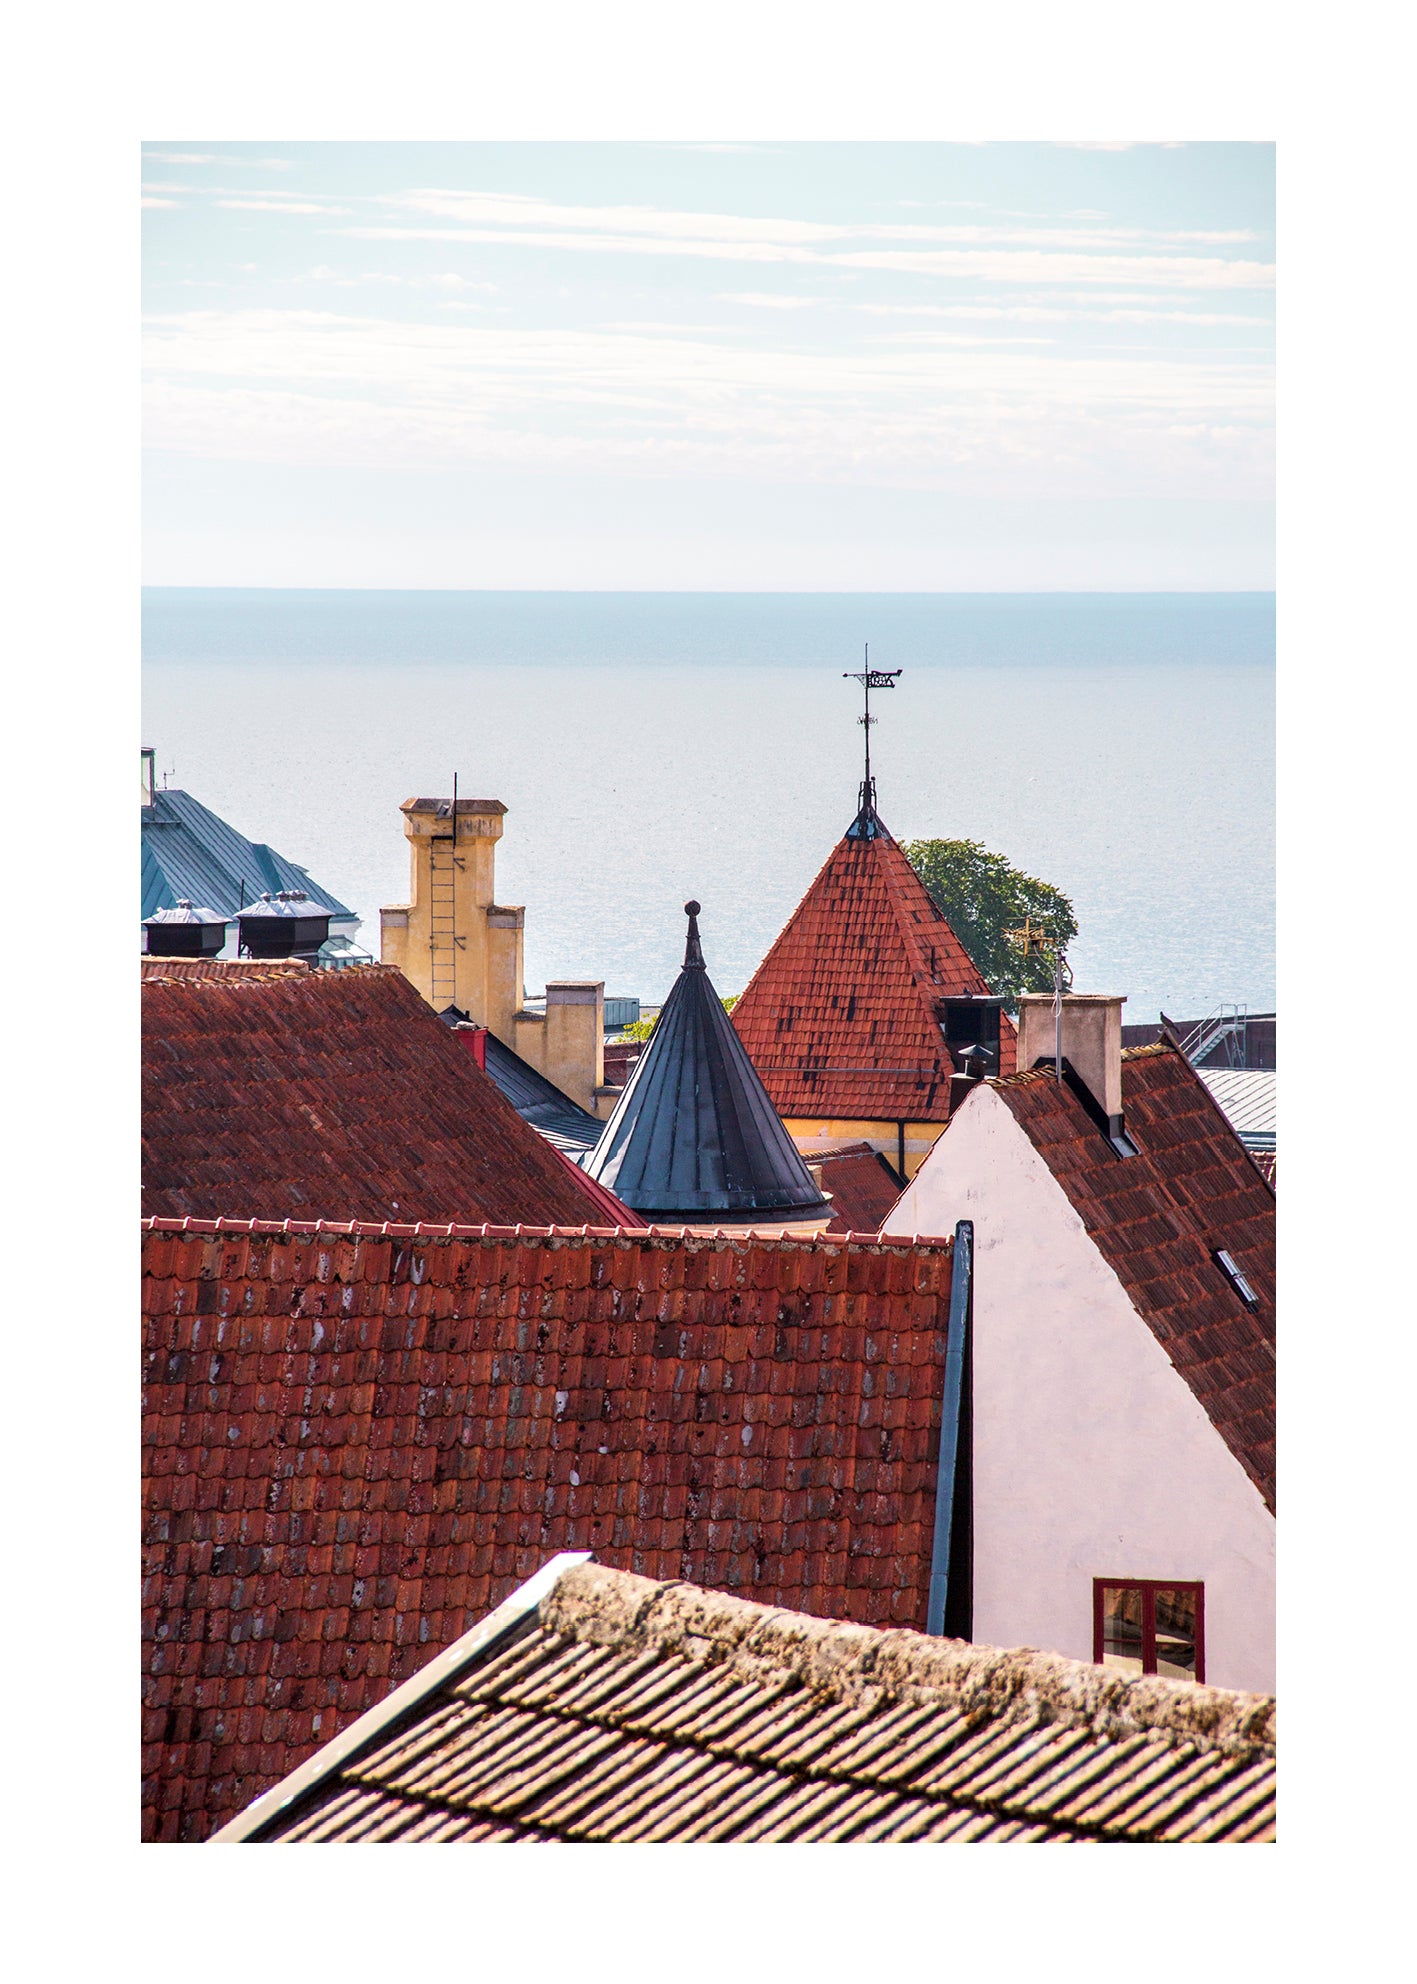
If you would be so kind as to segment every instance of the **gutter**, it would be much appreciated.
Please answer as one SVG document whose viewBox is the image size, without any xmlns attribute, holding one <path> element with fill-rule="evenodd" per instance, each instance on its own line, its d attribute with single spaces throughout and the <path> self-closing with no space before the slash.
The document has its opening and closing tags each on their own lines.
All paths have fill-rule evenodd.
<svg viewBox="0 0 1417 1984">
<path fill-rule="evenodd" d="M 365 1713 L 272 1788 L 211 1836 L 207 1843 L 260 1843 L 260 1834 L 301 1799 L 348 1765 L 352 1759 L 384 1738 L 399 1721 L 468 1668 L 534 1614 L 565 1572 L 592 1559 L 588 1551 L 557 1554 L 492 1612 L 375 1707 Z"/>
<path fill-rule="evenodd" d="M 974 1265 L 974 1222 L 962 1219 L 955 1228 L 939 1455 L 926 1632 L 967 1640 L 972 1637 L 972 1363 L 971 1348 Z"/>
</svg>

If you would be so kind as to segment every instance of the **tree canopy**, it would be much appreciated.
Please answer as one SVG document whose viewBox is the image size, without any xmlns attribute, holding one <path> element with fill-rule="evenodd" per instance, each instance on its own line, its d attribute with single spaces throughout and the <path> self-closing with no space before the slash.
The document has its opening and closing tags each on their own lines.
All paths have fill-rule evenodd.
<svg viewBox="0 0 1417 1984">
<path fill-rule="evenodd" d="M 1078 928 L 1071 901 L 1056 888 L 1014 868 L 1003 855 L 990 852 L 978 841 L 925 839 L 902 843 L 904 853 L 994 994 L 1013 1004 L 1023 992 L 1052 990 L 1054 975 L 1053 952 L 1033 950 L 1025 957 L 1003 933 L 1023 926 L 1027 916 L 1043 928 L 1051 945 L 1067 948 Z"/>
<path fill-rule="evenodd" d="M 659 1015 L 657 1014 L 650 1018 L 627 1024 L 619 1030 L 619 1038 L 629 1040 L 649 1040 L 657 1024 Z M 731 1013 L 740 995 L 735 994 L 721 997 L 721 1003 L 725 1011 Z"/>
</svg>

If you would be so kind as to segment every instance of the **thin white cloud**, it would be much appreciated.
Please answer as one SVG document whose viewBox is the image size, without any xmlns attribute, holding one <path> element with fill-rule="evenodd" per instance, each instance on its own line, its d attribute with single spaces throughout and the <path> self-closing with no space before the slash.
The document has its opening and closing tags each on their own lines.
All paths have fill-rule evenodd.
<svg viewBox="0 0 1417 1984">
<path fill-rule="evenodd" d="M 1269 324 L 1267 317 L 1173 309 L 1146 309 L 1131 307 L 1100 309 L 1033 304 L 1002 305 L 988 304 L 914 305 L 890 304 L 858 304 L 851 307 L 864 314 L 878 316 L 1063 323 L 1072 322 L 1116 323 L 1173 323 L 1206 326 L 1261 326 Z"/>
<path fill-rule="evenodd" d="M 308 279 L 329 282 L 339 287 L 354 288 L 374 284 L 419 290 L 430 289 L 495 295 L 500 293 L 499 285 L 486 281 L 473 281 L 454 272 L 436 273 L 424 276 L 413 276 L 382 271 L 350 272 L 322 263 L 308 271 Z"/>
<path fill-rule="evenodd" d="M 1164 352 L 1067 354 L 1055 345 L 929 338 L 844 351 L 808 351 L 677 330 L 544 329 L 466 322 L 410 323 L 316 311 L 197 311 L 154 318 L 149 327 L 148 441 L 154 446 L 203 457 L 330 465 L 563 467 L 651 476 L 691 474 L 873 480 L 900 486 L 947 486 L 962 473 L 977 492 L 1054 486 L 1073 496 L 1107 484 L 1175 495 L 1265 493 L 1270 473 L 1270 368 L 1250 359 Z"/>
<path fill-rule="evenodd" d="M 291 215 L 346 215 L 352 210 L 346 207 L 305 201 L 292 198 L 221 198 L 216 205 L 226 209 L 283 213 Z"/>
<path fill-rule="evenodd" d="M 1184 148 L 1184 141 L 1057 141 L 1056 148 L 1103 152 L 1124 152 L 1139 148 L 1176 149 Z"/>
<path fill-rule="evenodd" d="M 656 240 L 821 246 L 859 240 L 944 245 L 1114 249 L 1134 245 L 1196 244 L 1233 245 L 1255 240 L 1251 230 L 1176 231 L 1126 227 L 1085 227 L 1007 228 L 995 222 L 947 225 L 935 223 L 843 223 L 635 206 L 597 206 L 557 203 L 535 196 L 419 188 L 384 202 L 395 209 L 477 225 L 587 230 L 592 233 L 652 237 Z"/>
<path fill-rule="evenodd" d="M 145 150 L 143 154 L 145 159 L 168 164 L 205 166 L 219 164 L 276 170 L 293 169 L 294 161 L 276 158 L 251 158 L 235 155 Z"/>
<path fill-rule="evenodd" d="M 759 308 L 779 310 L 795 310 L 819 304 L 825 299 L 809 295 L 795 295 L 759 292 L 719 292 L 718 300 Z"/>
<path fill-rule="evenodd" d="M 1271 263 L 1215 257 L 1081 254 L 1034 249 L 844 250 L 834 253 L 776 243 L 639 237 L 528 230 L 359 226 L 344 231 L 361 239 L 513 246 L 646 256 L 670 255 L 765 264 L 792 264 L 847 272 L 863 270 L 1025 284 L 1124 283 L 1200 289 L 1270 288 L 1275 274 Z"/>
<path fill-rule="evenodd" d="M 526 247 L 584 253 L 692 257 L 748 263 L 969 278 L 1008 283 L 1100 283 L 1211 289 L 1268 287 L 1274 275 L 1270 264 L 1247 258 L 1179 251 L 1238 247 L 1254 240 L 1251 230 L 1154 230 L 1090 225 L 1006 226 L 1001 224 L 835 223 L 642 207 L 569 206 L 531 196 L 431 189 L 414 191 L 385 202 L 408 218 L 346 229 L 355 238 Z M 419 224 L 423 215 L 441 225 Z"/>
<path fill-rule="evenodd" d="M 141 198 L 140 204 L 142 208 L 175 208 L 179 206 L 179 202 L 168 198 L 147 196 Z"/>
</svg>

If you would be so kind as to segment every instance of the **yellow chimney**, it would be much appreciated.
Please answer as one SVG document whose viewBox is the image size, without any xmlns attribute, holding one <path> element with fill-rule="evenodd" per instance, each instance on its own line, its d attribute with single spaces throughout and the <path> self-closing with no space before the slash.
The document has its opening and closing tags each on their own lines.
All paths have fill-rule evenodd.
<svg viewBox="0 0 1417 1984">
<path fill-rule="evenodd" d="M 603 984 L 596 981 L 568 981 L 548 986 L 545 1013 L 524 1011 L 524 908 L 496 903 L 494 880 L 495 847 L 502 834 L 506 805 L 493 799 L 452 799 L 416 797 L 401 806 L 410 856 L 410 901 L 381 909 L 381 959 L 403 971 L 436 1013 L 453 1006 L 490 1032 L 590 1112 L 607 1116 L 618 1092 L 605 1089 L 603 1066 Z"/>
</svg>

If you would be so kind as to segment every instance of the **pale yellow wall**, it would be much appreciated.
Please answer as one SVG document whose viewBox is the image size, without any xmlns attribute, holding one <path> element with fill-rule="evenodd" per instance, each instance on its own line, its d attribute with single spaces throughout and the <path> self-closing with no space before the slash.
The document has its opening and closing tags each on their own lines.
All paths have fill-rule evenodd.
<svg viewBox="0 0 1417 1984">
<path fill-rule="evenodd" d="M 801 1154 L 809 1158 L 816 1147 L 830 1142 L 865 1141 L 882 1154 L 894 1169 L 899 1162 L 899 1134 L 896 1122 L 871 1119 L 784 1119 L 786 1129 Z M 943 1123 L 905 1122 L 905 1176 L 912 1179 L 946 1127 Z"/>
<path fill-rule="evenodd" d="M 492 905 L 486 912 L 487 938 L 487 1027 L 508 1045 L 514 1046 L 515 1016 L 521 1010 L 524 993 L 524 909 Z"/>
<path fill-rule="evenodd" d="M 410 856 L 410 901 L 381 910 L 381 958 L 402 971 L 437 1012 L 455 1004 L 593 1114 L 608 1117 L 619 1091 L 604 1086 L 604 993 L 602 981 L 567 981 L 548 986 L 546 1015 L 524 1012 L 524 909 L 495 902 L 495 847 L 503 832 L 504 805 L 492 800 L 458 800 L 455 837 L 449 801 L 413 799 L 401 807 Z"/>
<path fill-rule="evenodd" d="M 504 955 L 510 941 L 515 948 L 518 931 L 489 928 L 488 910 L 494 905 L 495 844 L 502 834 L 503 805 L 498 801 L 459 800 L 455 839 L 451 814 L 438 814 L 433 803 L 410 800 L 401 807 L 410 854 L 410 900 L 381 910 L 381 958 L 402 970 L 436 1011 L 455 1004 L 478 1024 L 487 1025 L 510 1045 L 510 1014 L 521 1001 L 520 984 L 512 1000 L 505 985 L 510 975 Z M 500 911 L 498 915 L 520 919 L 521 911 Z"/>
</svg>

